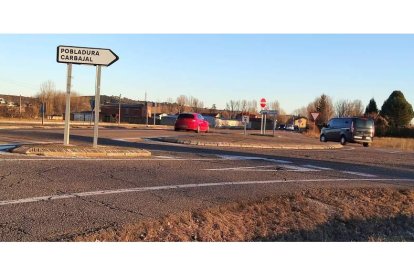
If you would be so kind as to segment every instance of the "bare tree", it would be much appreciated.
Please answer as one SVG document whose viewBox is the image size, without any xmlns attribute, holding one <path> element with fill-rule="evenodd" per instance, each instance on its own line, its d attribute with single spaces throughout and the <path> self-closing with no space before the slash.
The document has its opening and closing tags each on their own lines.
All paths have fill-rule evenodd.
<svg viewBox="0 0 414 276">
<path fill-rule="evenodd" d="M 307 107 L 304 106 L 300 108 L 294 110 L 294 114 L 298 116 L 302 116 L 308 118 L 309 118 L 309 115 Z"/>
<path fill-rule="evenodd" d="M 38 93 L 36 97 L 45 105 L 45 114 L 48 115 L 53 115 L 54 113 L 53 102 L 52 97 L 53 99 L 53 94 L 56 92 L 55 85 L 52 81 L 49 80 L 41 84 L 39 93 Z"/>
<path fill-rule="evenodd" d="M 285 114 L 285 111 L 280 107 L 280 103 L 276 100 L 274 101 L 269 103 L 268 106 L 269 106 L 271 110 L 277 110 L 278 112 L 278 114 L 283 115 Z"/>
<path fill-rule="evenodd" d="M 248 108 L 248 112 L 251 113 L 256 113 L 257 111 L 257 107 L 258 105 L 256 100 L 251 100 L 250 102 L 249 100 L 247 104 Z"/>
<path fill-rule="evenodd" d="M 204 103 L 197 98 L 196 98 L 192 96 L 190 96 L 189 101 L 189 105 L 192 109 L 192 111 L 197 113 L 201 111 L 200 110 L 204 107 Z"/>
<path fill-rule="evenodd" d="M 362 103 L 362 101 L 358 100 L 351 101 L 347 100 L 340 100 L 336 102 L 335 106 L 336 116 L 340 117 L 344 117 L 361 116 L 364 112 L 364 107 Z"/>
<path fill-rule="evenodd" d="M 240 101 L 240 108 L 242 113 L 244 114 L 248 112 L 248 101 L 244 99 Z"/>
<path fill-rule="evenodd" d="M 180 113 L 184 112 L 185 108 L 185 107 L 188 103 L 188 98 L 184 95 L 179 95 L 181 96 L 177 97 L 176 101 L 178 109 L 178 113 Z"/>
</svg>

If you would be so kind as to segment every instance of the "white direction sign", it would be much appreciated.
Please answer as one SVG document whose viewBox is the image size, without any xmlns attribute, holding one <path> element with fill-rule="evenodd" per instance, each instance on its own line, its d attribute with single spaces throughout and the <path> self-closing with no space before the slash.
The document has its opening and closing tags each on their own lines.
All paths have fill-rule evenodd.
<svg viewBox="0 0 414 276">
<path fill-rule="evenodd" d="M 114 52 L 109 49 L 97 48 L 80 47 L 72 46 L 63 46 L 61 45 L 57 47 L 57 62 L 62 63 L 81 64 L 94 65 L 109 66 L 118 60 L 119 58 Z"/>
<path fill-rule="evenodd" d="M 319 114 L 318 112 L 317 112 L 312 112 L 311 114 L 314 120 L 315 122 L 317 118 L 318 118 Z"/>
</svg>

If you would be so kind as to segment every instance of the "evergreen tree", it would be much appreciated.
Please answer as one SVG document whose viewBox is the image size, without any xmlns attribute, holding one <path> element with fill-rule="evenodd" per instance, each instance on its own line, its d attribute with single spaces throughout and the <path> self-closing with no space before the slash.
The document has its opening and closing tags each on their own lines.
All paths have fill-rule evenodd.
<svg viewBox="0 0 414 276">
<path fill-rule="evenodd" d="M 325 123 L 331 118 L 334 116 L 334 109 L 331 98 L 328 96 L 324 94 L 320 95 L 322 96 L 316 98 L 310 107 L 310 112 L 315 112 L 315 111 L 320 113 L 317 119 L 317 124 L 321 124 Z"/>
<path fill-rule="evenodd" d="M 369 103 L 366 108 L 365 110 L 365 114 L 367 115 L 372 114 L 378 114 L 379 111 L 377 107 L 376 101 L 375 101 L 373 97 L 369 102 Z"/>
<path fill-rule="evenodd" d="M 411 104 L 407 102 L 402 92 L 400 91 L 393 91 L 389 97 L 384 103 L 381 109 L 381 116 L 385 117 L 391 126 L 398 127 L 403 127 L 408 125 L 414 116 L 414 112 Z"/>
</svg>

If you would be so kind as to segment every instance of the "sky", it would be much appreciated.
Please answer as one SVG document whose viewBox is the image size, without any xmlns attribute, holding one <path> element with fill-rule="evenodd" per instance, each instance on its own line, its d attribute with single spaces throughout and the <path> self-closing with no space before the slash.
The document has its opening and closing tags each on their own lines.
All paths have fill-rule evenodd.
<svg viewBox="0 0 414 276">
<path fill-rule="evenodd" d="M 414 35 L 404 34 L 236 34 L 0 34 L 0 94 L 35 96 L 43 82 L 50 80 L 54 82 L 58 90 L 66 91 L 66 64 L 56 63 L 56 48 L 60 45 L 105 48 L 109 48 L 119 56 L 119 61 L 102 69 L 101 95 L 118 95 L 137 100 L 144 100 L 146 91 L 150 101 L 165 101 L 169 98 L 175 99 L 180 95 L 193 96 L 203 101 L 206 108 L 214 104 L 219 108 L 225 108 L 226 102 L 232 100 L 259 100 L 264 97 L 268 102 L 277 100 L 283 110 L 290 114 L 296 109 L 305 106 L 323 93 L 329 95 L 333 101 L 360 99 L 366 106 L 371 98 L 375 99 L 379 109 L 393 90 L 401 90 L 410 103 L 414 105 Z M 95 95 L 95 67 L 86 65 L 73 65 L 72 90 L 82 95 Z"/>
</svg>

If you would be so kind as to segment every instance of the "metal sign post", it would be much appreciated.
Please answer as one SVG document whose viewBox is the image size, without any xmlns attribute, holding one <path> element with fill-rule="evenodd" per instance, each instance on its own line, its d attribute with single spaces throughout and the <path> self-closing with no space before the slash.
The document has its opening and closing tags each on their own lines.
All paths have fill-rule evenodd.
<svg viewBox="0 0 414 276">
<path fill-rule="evenodd" d="M 72 64 L 77 64 L 92 65 L 96 66 L 96 75 L 95 98 L 94 106 L 95 112 L 94 134 L 93 141 L 93 147 L 97 147 L 100 104 L 100 92 L 101 70 L 101 66 L 109 66 L 118 60 L 120 58 L 110 49 L 69 46 L 61 45 L 57 47 L 57 54 L 56 59 L 58 63 L 66 63 L 68 67 L 66 105 L 65 121 L 64 140 L 64 145 L 69 145 L 70 113 L 70 92 L 71 84 Z M 120 122 L 120 116 L 119 118 L 119 124 Z"/>
<path fill-rule="evenodd" d="M 261 123 L 260 134 L 263 134 L 263 113 L 261 113 Z"/>
<path fill-rule="evenodd" d="M 119 103 L 118 118 L 118 126 L 120 126 L 121 118 L 121 93 L 119 96 Z"/>
<path fill-rule="evenodd" d="M 318 118 L 319 114 L 319 112 L 312 112 L 311 115 L 313 117 L 314 121 L 314 133 L 316 133 L 316 119 Z"/>
<path fill-rule="evenodd" d="M 244 124 L 244 134 L 246 137 L 247 133 L 247 125 L 249 122 L 249 116 L 244 116 L 242 117 L 242 121 Z"/>
<path fill-rule="evenodd" d="M 156 124 L 156 109 L 157 105 L 155 101 L 154 104 L 154 108 L 153 117 L 154 115 L 153 122 L 154 127 Z"/>
<path fill-rule="evenodd" d="M 66 99 L 65 118 L 64 137 L 64 145 L 69 145 L 69 141 L 70 121 L 70 97 L 71 85 L 72 65 L 73 64 L 69 63 L 67 65 L 67 80 L 66 95 Z"/>
<path fill-rule="evenodd" d="M 97 147 L 98 137 L 98 127 L 99 121 L 100 101 L 100 89 L 101 71 L 101 67 L 102 66 L 98 65 L 96 67 L 96 77 L 95 96 L 95 115 L 94 128 L 93 147 L 95 148 Z"/>
</svg>

